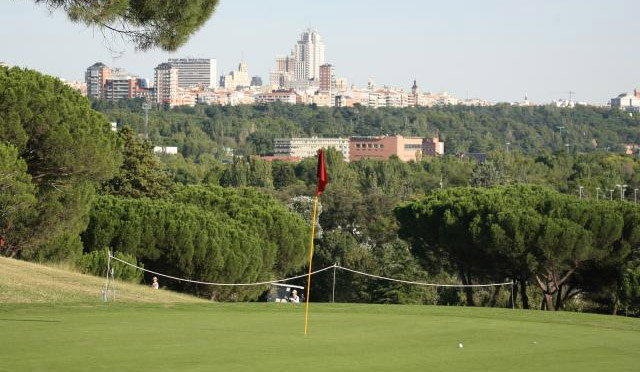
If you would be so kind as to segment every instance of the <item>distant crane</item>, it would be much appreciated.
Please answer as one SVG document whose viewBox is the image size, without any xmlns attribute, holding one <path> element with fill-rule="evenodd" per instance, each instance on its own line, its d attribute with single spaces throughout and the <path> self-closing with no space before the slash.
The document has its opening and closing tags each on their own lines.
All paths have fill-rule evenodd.
<svg viewBox="0 0 640 372">
<path fill-rule="evenodd" d="M 564 93 L 569 95 L 569 102 L 572 102 L 572 97 L 577 93 L 574 91 L 571 90 L 567 91 L 554 91 L 554 93 Z"/>
</svg>

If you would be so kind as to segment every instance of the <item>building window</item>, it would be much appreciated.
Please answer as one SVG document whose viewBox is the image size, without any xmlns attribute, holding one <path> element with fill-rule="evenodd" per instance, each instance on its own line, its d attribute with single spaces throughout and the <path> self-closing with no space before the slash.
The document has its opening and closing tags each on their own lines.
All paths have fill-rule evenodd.
<svg viewBox="0 0 640 372">
<path fill-rule="evenodd" d="M 417 149 L 421 149 L 422 147 L 422 145 L 420 144 L 405 144 L 404 147 L 405 150 Z"/>
</svg>

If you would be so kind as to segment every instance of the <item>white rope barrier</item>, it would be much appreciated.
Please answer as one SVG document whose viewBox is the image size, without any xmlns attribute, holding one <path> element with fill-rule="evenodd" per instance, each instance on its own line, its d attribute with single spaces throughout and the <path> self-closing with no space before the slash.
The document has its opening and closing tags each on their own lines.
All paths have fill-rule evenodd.
<svg viewBox="0 0 640 372">
<path fill-rule="evenodd" d="M 159 276 L 179 281 L 198 284 L 204 285 L 217 286 L 255 286 L 264 285 L 289 281 L 305 277 L 310 274 L 303 274 L 296 276 L 283 279 L 269 281 L 250 283 L 224 283 L 206 282 L 187 279 L 180 278 L 160 273 L 140 267 L 138 266 L 122 260 L 110 255 L 110 258 L 140 270 Z M 312 275 L 331 269 L 336 265 L 333 265 L 313 272 L 311 274 Z"/>
<path fill-rule="evenodd" d="M 513 282 L 496 283 L 486 284 L 471 284 L 467 285 L 461 284 L 440 284 L 420 282 L 410 281 L 403 280 L 385 277 L 367 273 L 351 269 L 336 265 L 335 264 L 336 268 L 361 275 L 373 278 L 402 283 L 407 284 L 411 284 L 423 286 L 444 287 L 455 287 L 459 288 L 472 287 L 487 287 L 509 285 L 513 285 Z"/>
<path fill-rule="evenodd" d="M 490 287 L 508 285 L 513 285 L 513 282 L 482 284 L 441 284 L 410 281 L 386 277 L 375 275 L 347 268 L 334 264 L 334 265 L 317 270 L 310 273 L 312 275 L 332 269 L 339 269 L 368 277 L 400 283 L 424 286 L 441 287 L 454 287 L 458 288 L 475 287 Z M 269 281 L 250 283 L 224 283 L 206 282 L 180 278 L 160 273 L 143 268 L 115 257 L 109 253 L 109 258 L 143 271 L 159 276 L 175 280 L 180 281 L 204 285 L 217 286 L 254 286 L 281 283 L 305 277 L 310 274 L 303 274 L 287 278 Z"/>
</svg>

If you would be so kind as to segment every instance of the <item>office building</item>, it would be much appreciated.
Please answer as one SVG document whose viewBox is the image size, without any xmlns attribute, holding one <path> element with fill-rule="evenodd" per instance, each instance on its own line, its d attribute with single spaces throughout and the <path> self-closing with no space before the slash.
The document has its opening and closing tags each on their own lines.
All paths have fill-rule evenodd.
<svg viewBox="0 0 640 372">
<path fill-rule="evenodd" d="M 253 76 L 251 79 L 250 86 L 255 87 L 259 87 L 263 85 L 263 82 L 261 77 L 259 76 Z"/>
<path fill-rule="evenodd" d="M 195 58 L 171 58 L 167 62 L 177 69 L 178 78 L 178 87 L 183 88 L 188 88 L 196 86 L 201 86 L 207 88 L 217 88 L 217 64 L 215 59 Z"/>
<path fill-rule="evenodd" d="M 220 82 L 220 86 L 228 90 L 234 90 L 241 87 L 249 87 L 250 85 L 249 75 L 247 65 L 245 61 L 241 61 L 238 66 L 238 69 L 227 74 L 222 76 Z"/>
<path fill-rule="evenodd" d="M 321 138 L 314 137 L 310 138 L 278 138 L 274 139 L 275 157 L 292 158 L 304 158 L 316 156 L 319 149 L 324 148 L 334 148 L 342 153 L 345 161 L 349 161 L 349 139 L 341 138 Z"/>
<path fill-rule="evenodd" d="M 633 94 L 623 93 L 614 98 L 610 99 L 610 104 L 612 108 L 618 108 L 623 110 L 632 112 L 636 112 L 640 111 L 640 91 L 636 89 Z"/>
<path fill-rule="evenodd" d="M 355 161 L 366 158 L 379 159 L 389 159 L 393 154 L 403 161 L 418 161 L 424 156 L 439 154 L 444 154 L 444 142 L 440 142 L 436 135 L 433 139 L 417 137 L 404 137 L 399 134 L 394 136 L 377 136 L 361 137 L 355 136 L 350 138 L 350 160 Z"/>
</svg>

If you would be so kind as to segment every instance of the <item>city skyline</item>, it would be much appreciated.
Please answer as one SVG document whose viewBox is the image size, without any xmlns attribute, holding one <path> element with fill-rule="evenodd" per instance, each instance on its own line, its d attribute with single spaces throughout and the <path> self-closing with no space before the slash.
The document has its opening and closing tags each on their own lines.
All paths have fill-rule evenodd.
<svg viewBox="0 0 640 372">
<path fill-rule="evenodd" d="M 275 56 L 287 53 L 301 32 L 310 27 L 320 32 L 327 47 L 325 60 L 336 66 L 336 74 L 361 87 L 371 78 L 380 86 L 387 85 L 408 90 L 415 78 L 423 91 L 447 91 L 461 98 L 470 97 L 499 101 L 518 101 L 527 93 L 532 102 L 543 103 L 558 99 L 568 99 L 568 91 L 575 91 L 574 99 L 602 105 L 620 93 L 632 91 L 640 82 L 635 67 L 640 59 L 639 52 L 617 35 L 632 32 L 634 23 L 631 14 L 640 9 L 640 4 L 630 1 L 542 1 L 535 4 L 494 0 L 485 2 L 448 5 L 430 1 L 401 0 L 384 7 L 372 7 L 358 0 L 343 4 L 335 0 L 326 0 L 320 7 L 310 1 L 282 1 L 275 4 L 266 4 L 253 0 L 234 2 L 222 0 L 212 19 L 175 53 L 155 51 L 137 52 L 130 45 L 116 39 L 109 47 L 125 52 L 121 54 L 110 52 L 100 32 L 79 24 L 72 24 L 61 11 L 49 16 L 47 9 L 29 2 L 4 2 L 0 6 L 0 37 L 3 41 L 0 61 L 31 68 L 70 80 L 81 80 L 85 68 L 98 60 L 110 66 L 124 67 L 130 73 L 153 80 L 153 67 L 169 58 L 202 57 L 217 59 L 219 75 L 234 69 L 241 60 L 246 60 L 250 76 L 259 76 L 266 82 L 274 65 Z M 28 19 L 33 26 L 16 33 L 17 26 Z M 52 42 L 63 38 L 67 43 Z"/>
</svg>

